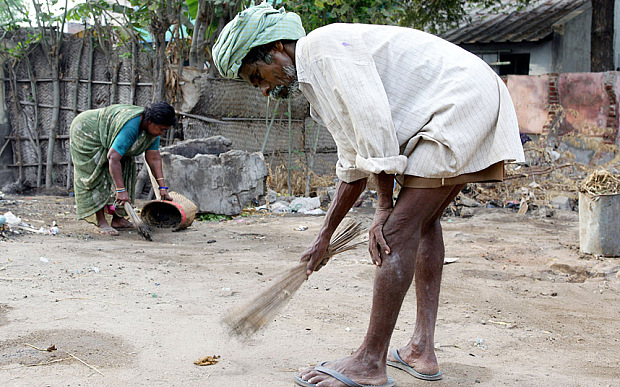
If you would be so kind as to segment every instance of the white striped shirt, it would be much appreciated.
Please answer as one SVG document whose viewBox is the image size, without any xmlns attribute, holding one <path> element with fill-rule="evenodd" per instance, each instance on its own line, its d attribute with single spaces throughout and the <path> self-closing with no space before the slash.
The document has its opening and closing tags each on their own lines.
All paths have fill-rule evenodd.
<svg viewBox="0 0 620 387">
<path fill-rule="evenodd" d="M 461 48 L 435 36 L 413 29 L 400 27 L 356 24 L 332 24 L 315 30 L 297 42 L 295 58 L 300 88 L 310 103 L 312 117 L 328 128 L 338 147 L 337 175 L 342 181 L 351 182 L 380 171 L 431 178 L 452 177 L 481 170 L 501 160 L 523 162 L 524 158 L 515 111 L 507 89 L 502 81 L 484 61 Z"/>
</svg>

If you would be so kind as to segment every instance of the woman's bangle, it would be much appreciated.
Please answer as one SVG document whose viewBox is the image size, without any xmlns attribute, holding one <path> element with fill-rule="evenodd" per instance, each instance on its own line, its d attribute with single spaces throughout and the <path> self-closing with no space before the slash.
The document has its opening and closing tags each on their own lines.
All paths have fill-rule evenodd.
<svg viewBox="0 0 620 387">
<path fill-rule="evenodd" d="M 168 187 L 164 186 L 160 186 L 159 189 L 161 190 L 165 190 L 163 189 L 168 190 Z"/>
<path fill-rule="evenodd" d="M 116 193 L 121 193 L 127 191 L 126 188 L 121 188 L 123 189 L 118 189 L 117 188 Z"/>
<path fill-rule="evenodd" d="M 162 177 L 160 178 L 155 179 L 158 181 L 160 180 L 164 180 L 164 178 Z"/>
</svg>

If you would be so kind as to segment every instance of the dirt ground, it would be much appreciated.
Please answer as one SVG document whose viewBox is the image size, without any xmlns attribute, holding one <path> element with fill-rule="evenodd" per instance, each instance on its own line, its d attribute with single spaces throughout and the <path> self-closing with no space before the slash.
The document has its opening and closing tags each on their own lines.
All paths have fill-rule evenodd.
<svg viewBox="0 0 620 387">
<path fill-rule="evenodd" d="M 336 256 L 324 269 L 310 277 L 276 320 L 247 342 L 231 338 L 220 321 L 225 312 L 268 286 L 278 273 L 292 266 L 315 235 L 324 217 L 263 214 L 216 222 L 196 221 L 185 231 L 155 230 L 153 243 L 145 241 L 137 233 L 125 231 L 118 237 L 98 235 L 89 224 L 75 220 L 73 198 L 56 196 L 10 196 L 0 206 L 0 214 L 10 211 L 35 227 L 50 227 L 55 219 L 60 230 L 57 236 L 27 233 L 0 238 L 0 382 L 5 386 L 291 386 L 297 368 L 349 355 L 365 337 L 374 270 L 364 248 Z M 580 255 L 577 212 L 556 211 L 552 217 L 540 218 L 503 209 L 478 208 L 470 218 L 443 218 L 447 258 L 459 258 L 445 267 L 436 336 L 437 355 L 445 378 L 439 382 L 422 382 L 397 369 L 388 370 L 401 386 L 471 386 L 620 386 L 620 259 Z M 412 289 L 406 300 L 391 342 L 395 346 L 405 343 L 412 334 L 415 317 L 415 297 Z M 369 225 L 373 210 L 359 208 L 349 215 Z M 206 356 L 220 356 L 217 365 L 197 366 L 194 361 Z M 43 350 L 53 345 L 57 350 L 48 352 Z"/>
</svg>

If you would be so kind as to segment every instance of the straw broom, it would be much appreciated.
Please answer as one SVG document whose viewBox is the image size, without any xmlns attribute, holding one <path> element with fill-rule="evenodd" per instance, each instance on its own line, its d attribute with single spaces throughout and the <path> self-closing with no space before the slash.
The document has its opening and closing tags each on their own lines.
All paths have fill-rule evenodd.
<svg viewBox="0 0 620 387">
<path fill-rule="evenodd" d="M 144 223 L 140 217 L 138 217 L 135 211 L 132 206 L 129 202 L 124 202 L 124 208 L 130 217 L 138 232 L 142 236 L 148 241 L 152 241 L 151 231 L 149 227 Z"/>
<path fill-rule="evenodd" d="M 246 304 L 231 309 L 222 320 L 230 328 L 230 333 L 237 336 L 248 337 L 252 335 L 273 319 L 278 312 L 282 309 L 308 277 L 306 273 L 307 262 L 302 262 L 285 271 L 279 280 Z M 332 256 L 355 248 L 364 241 L 348 245 L 351 241 L 361 234 L 362 228 L 359 222 L 350 220 L 340 226 L 331 240 L 322 264 L 326 264 Z"/>
</svg>

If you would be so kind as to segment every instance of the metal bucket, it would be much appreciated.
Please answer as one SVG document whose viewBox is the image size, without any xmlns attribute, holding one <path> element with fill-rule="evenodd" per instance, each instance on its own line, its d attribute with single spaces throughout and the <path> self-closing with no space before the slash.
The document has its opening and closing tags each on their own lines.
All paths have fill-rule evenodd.
<svg viewBox="0 0 620 387">
<path fill-rule="evenodd" d="M 141 210 L 141 217 L 144 222 L 151 226 L 159 228 L 170 228 L 176 231 L 184 229 L 191 225 L 195 218 L 197 207 L 195 204 L 184 196 L 176 192 L 168 192 L 174 201 L 157 200 L 153 200 L 146 203 Z"/>
<path fill-rule="evenodd" d="M 606 256 L 620 256 L 620 194 L 591 196 L 583 193 L 579 193 L 579 225 L 580 249 L 584 253 Z"/>
</svg>

